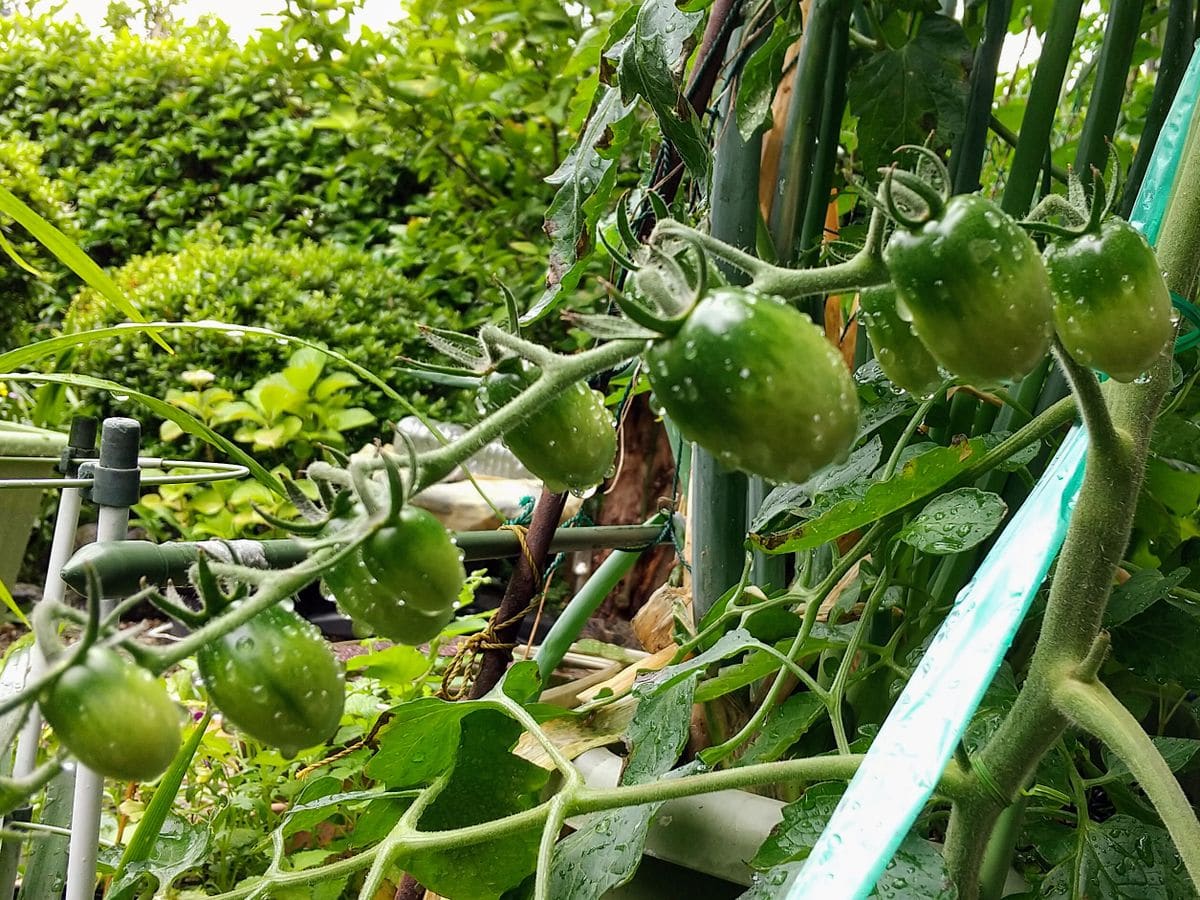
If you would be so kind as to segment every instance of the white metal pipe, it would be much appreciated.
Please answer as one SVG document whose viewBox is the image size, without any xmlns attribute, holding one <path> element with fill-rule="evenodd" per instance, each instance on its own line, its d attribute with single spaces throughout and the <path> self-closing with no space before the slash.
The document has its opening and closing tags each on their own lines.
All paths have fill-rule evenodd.
<svg viewBox="0 0 1200 900">
<path fill-rule="evenodd" d="M 71 835 L 69 842 L 67 880 L 64 900 L 90 900 L 94 897 L 101 807 L 104 784 L 104 777 L 78 764 L 72 808 Z M 123 540 L 127 534 L 129 511 L 128 507 L 114 507 L 100 506 L 98 514 L 97 542 Z M 114 605 L 110 600 L 103 600 L 101 606 L 101 616 L 106 615 Z"/>
<path fill-rule="evenodd" d="M 66 562 L 72 555 L 82 499 L 81 491 L 77 488 L 67 488 L 62 491 L 60 496 L 42 600 L 61 603 L 65 595 L 65 585 L 60 576 Z M 40 741 L 42 720 L 36 704 L 31 707 L 19 738 L 13 770 L 15 776 L 22 777 L 32 772 L 36 764 L 37 751 Z M 45 670 L 45 660 L 39 648 L 35 646 L 32 652 L 32 664 L 28 680 L 33 681 L 40 677 Z M 7 896 L 3 891 L 0 885 L 0 897 Z"/>
<path fill-rule="evenodd" d="M 77 488 L 65 488 L 60 493 L 43 596 L 43 600 L 60 601 L 65 597 L 65 584 L 61 578 L 61 571 L 72 554 L 82 500 L 82 491 Z M 36 703 L 30 705 L 17 742 L 12 772 L 16 778 L 28 776 L 36 767 L 43 721 Z M 5 841 L 3 849 L 3 862 L 0 866 L 0 897 L 12 897 L 21 843 L 14 841 Z M 36 681 L 45 672 L 46 660 L 36 643 L 30 650 L 30 663 L 26 683 Z"/>
</svg>

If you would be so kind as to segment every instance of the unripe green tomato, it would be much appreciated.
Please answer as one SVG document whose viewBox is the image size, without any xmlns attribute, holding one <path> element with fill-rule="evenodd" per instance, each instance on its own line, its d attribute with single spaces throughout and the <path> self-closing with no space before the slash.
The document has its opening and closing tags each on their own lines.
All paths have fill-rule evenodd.
<svg viewBox="0 0 1200 900">
<path fill-rule="evenodd" d="M 71 667 L 41 694 L 39 701 L 42 714 L 66 749 L 88 768 L 106 777 L 129 781 L 150 781 L 164 773 L 181 745 L 180 710 L 168 693 L 164 684 L 147 671 L 110 648 L 92 646 L 82 662 Z"/>
<path fill-rule="evenodd" d="M 599 483 L 612 471 L 617 446 L 614 418 L 606 407 L 603 395 L 580 381 L 564 389 L 521 424 L 505 433 L 503 441 L 524 466 L 554 492 L 572 491 L 579 494 Z M 525 377 L 512 374 L 492 373 L 482 384 L 480 398 L 485 411 L 494 411 L 513 399 L 531 382 Z"/>
<path fill-rule="evenodd" d="M 927 398 L 943 381 L 936 362 L 914 332 L 911 323 L 901 318 L 897 310 L 895 289 L 890 284 L 866 289 L 860 292 L 860 317 L 865 328 L 876 358 L 887 377 L 897 386 L 920 398 Z"/>
<path fill-rule="evenodd" d="M 726 466 L 779 482 L 803 482 L 819 468 L 846 457 L 856 437 L 860 417 L 855 384 L 836 349 L 807 317 L 777 298 L 734 287 L 717 289 L 698 302 L 677 333 L 652 343 L 645 353 L 650 383 L 660 404 L 684 437 L 699 444 Z"/>
<path fill-rule="evenodd" d="M 380 636 L 399 643 L 420 644 L 437 635 L 454 617 L 455 604 L 466 578 L 461 552 L 444 526 L 429 511 L 405 506 L 396 522 L 384 526 L 367 540 L 359 550 L 344 557 L 324 573 L 325 583 L 345 613 Z"/>
<path fill-rule="evenodd" d="M 342 669 L 317 629 L 298 615 L 280 607 L 271 607 L 222 637 L 204 646 L 197 654 L 199 673 L 211 699 L 228 721 L 253 738 L 276 748 L 287 758 L 305 748 L 317 745 L 331 736 L 340 723 L 344 704 L 344 685 Z"/>
<path fill-rule="evenodd" d="M 1078 363 L 1103 371 L 1117 381 L 1130 382 L 1149 369 L 1174 333 L 1171 298 L 1154 252 L 1137 230 L 1121 219 L 1110 218 L 1101 224 L 1099 232 L 1068 240 L 1050 242 L 1043 254 L 1054 294 L 1056 328 L 1064 348 Z"/>
<path fill-rule="evenodd" d="M 993 202 L 974 194 L 951 197 L 940 217 L 926 222 L 914 231 L 898 227 L 885 246 L 884 258 L 899 296 L 901 317 L 910 317 L 914 331 L 936 361 L 950 373 L 981 386 L 1017 379 L 1031 372 L 1046 355 L 1053 339 L 1053 303 L 1049 280 L 1036 246 L 1019 225 Z"/>
</svg>

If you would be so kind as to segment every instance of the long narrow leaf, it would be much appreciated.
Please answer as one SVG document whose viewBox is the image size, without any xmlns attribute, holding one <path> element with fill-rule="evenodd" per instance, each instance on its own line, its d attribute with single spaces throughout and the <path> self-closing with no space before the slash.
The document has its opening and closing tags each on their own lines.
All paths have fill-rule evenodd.
<svg viewBox="0 0 1200 900">
<path fill-rule="evenodd" d="M 160 780 L 154 794 L 123 853 L 118 864 L 112 888 L 106 896 L 106 900 L 122 900 L 133 897 L 138 884 L 136 879 L 122 883 L 122 877 L 129 866 L 133 863 L 149 859 L 155 843 L 171 809 L 194 756 L 205 734 L 212 715 L 211 706 L 193 730 Z"/>
<path fill-rule="evenodd" d="M 0 230 L 0 249 L 16 264 L 27 272 L 39 278 L 46 278 L 46 275 L 23 258 L 6 236 Z"/>
<path fill-rule="evenodd" d="M 4 187 L 0 185 L 0 211 L 10 216 L 87 284 L 131 319 L 138 322 L 145 322 L 144 317 L 125 297 L 110 276 L 68 237 Z M 150 331 L 150 336 L 168 352 L 174 352 L 155 331 Z"/>
<path fill-rule="evenodd" d="M 0 373 L 0 381 L 35 382 L 50 382 L 107 391 L 115 396 L 131 398 L 149 408 L 151 412 L 178 425 L 182 431 L 197 437 L 222 451 L 233 461 L 247 467 L 256 480 L 280 494 L 286 493 L 280 481 L 252 457 L 229 440 L 186 412 L 158 398 L 109 380 L 74 374 L 9 373 Z"/>
<path fill-rule="evenodd" d="M 0 580 L 0 600 L 19 620 L 24 625 L 28 628 L 30 624 L 28 620 L 15 601 L 6 585 Z"/>
<path fill-rule="evenodd" d="M 58 354 L 64 350 L 97 342 L 106 338 L 117 337 L 128 332 L 153 332 L 172 329 L 187 331 L 210 331 L 232 336 L 250 335 L 303 346 L 319 351 L 355 373 L 379 389 L 388 397 L 401 405 L 408 413 L 425 419 L 413 405 L 379 376 L 339 352 L 304 339 L 263 327 L 239 325 L 206 320 L 195 322 L 172 322 L 168 321 L 134 322 L 57 336 L 5 352 L 0 355 L 0 370 L 15 369 Z"/>
</svg>

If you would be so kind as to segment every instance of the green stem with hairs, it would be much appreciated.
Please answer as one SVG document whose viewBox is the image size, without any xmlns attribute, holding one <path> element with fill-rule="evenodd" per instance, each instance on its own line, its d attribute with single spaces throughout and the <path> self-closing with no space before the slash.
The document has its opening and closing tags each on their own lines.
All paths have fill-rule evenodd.
<svg viewBox="0 0 1200 900">
<path fill-rule="evenodd" d="M 652 241 L 667 238 L 692 239 L 714 258 L 736 267 L 751 276 L 750 287 L 792 301 L 818 293 L 855 290 L 888 282 L 889 276 L 882 259 L 882 246 L 885 229 L 885 215 L 876 209 L 871 216 L 865 246 L 849 260 L 835 265 L 809 269 L 791 269 L 773 265 L 715 238 L 673 220 L 663 220 L 656 226 Z"/>
<path fill-rule="evenodd" d="M 1064 710 L 1063 691 L 1075 698 L 1068 680 L 1091 681 L 1102 657 L 1101 626 L 1117 567 L 1126 548 L 1144 470 L 1150 435 L 1170 377 L 1169 346 L 1144 383 L 1118 384 L 1110 382 L 1100 389 L 1093 375 L 1072 362 L 1065 353 L 1059 356 L 1089 430 L 1090 444 L 1084 480 L 1061 553 L 1026 683 L 1002 725 L 976 758 L 1010 802 L 1071 721 Z M 1170 289 L 1186 294 L 1195 286 L 1200 267 L 1194 248 L 1200 241 L 1200 147 L 1194 122 L 1177 178 L 1176 190 L 1165 218 L 1157 253 Z M 978 898 L 980 871 L 987 843 L 1005 804 L 979 786 L 953 804 L 945 848 L 946 863 L 963 900 Z M 1141 760 L 1145 776 L 1157 779 L 1158 763 Z M 1169 805 L 1160 777 L 1154 788 Z M 1144 758 L 1152 754 L 1144 745 L 1138 750 Z"/>
<path fill-rule="evenodd" d="M 1106 385 L 1105 397 L 1092 374 L 1060 354 L 1089 430 L 1090 443 L 1086 472 L 1052 584 L 1041 631 L 1025 685 L 1001 727 L 976 758 L 1010 802 L 1069 724 L 1053 703 L 1053 686 L 1072 674 L 1087 658 L 1100 628 L 1117 567 L 1127 542 L 1143 473 L 1150 429 L 1165 389 L 1169 363 L 1165 354 L 1146 385 Z M 978 898 L 980 870 L 990 835 L 1005 804 L 980 785 L 976 793 L 953 807 L 947 835 L 945 857 L 963 900 Z"/>
<path fill-rule="evenodd" d="M 414 803 L 383 842 L 354 856 L 305 870 L 274 873 L 268 880 L 269 887 L 305 886 L 366 869 L 385 873 L 392 862 L 421 853 L 474 846 L 534 827 L 544 827 L 557 805 L 565 817 L 600 812 L 617 808 L 657 803 L 724 790 L 746 789 L 779 782 L 845 780 L 852 778 L 864 757 L 856 754 L 788 760 L 702 773 L 643 784 L 607 788 L 565 787 L 554 797 L 532 808 L 500 819 L 446 831 L 422 832 L 414 827 L 425 807 Z M 966 773 L 953 762 L 943 774 L 935 793 L 949 800 L 962 795 L 967 786 Z M 212 896 L 209 900 L 240 900 L 263 888 L 263 882 Z M 421 796 L 434 794 L 439 785 L 435 784 Z M 377 884 L 369 878 L 363 889 Z"/>
<path fill-rule="evenodd" d="M 1126 764 L 1160 816 L 1175 844 L 1194 884 L 1200 885 L 1200 823 L 1178 780 L 1138 721 L 1103 684 L 1093 679 L 1068 678 L 1055 686 L 1054 697 L 1058 710 L 1074 724 L 1100 739 Z"/>
</svg>

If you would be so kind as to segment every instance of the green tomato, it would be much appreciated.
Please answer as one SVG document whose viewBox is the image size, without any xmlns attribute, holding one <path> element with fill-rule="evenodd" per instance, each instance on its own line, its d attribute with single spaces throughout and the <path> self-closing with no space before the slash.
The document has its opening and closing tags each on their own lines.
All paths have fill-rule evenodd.
<svg viewBox="0 0 1200 900">
<path fill-rule="evenodd" d="M 897 310 L 895 289 L 890 285 L 865 289 L 859 294 L 860 317 L 868 336 L 876 358 L 887 377 L 897 386 L 920 398 L 928 397 L 943 381 L 936 362 L 914 332 L 911 323 L 901 318 Z"/>
<path fill-rule="evenodd" d="M 454 616 L 456 601 L 466 578 L 461 552 L 444 526 L 428 511 L 405 506 L 396 522 L 384 526 L 369 538 L 358 551 L 345 556 L 323 574 L 325 583 L 345 613 L 380 636 L 399 643 L 420 644 L 436 636 Z"/>
<path fill-rule="evenodd" d="M 578 494 L 600 483 L 612 470 L 617 448 L 616 432 L 613 417 L 605 406 L 603 395 L 580 381 L 562 391 L 522 423 L 505 433 L 503 441 L 524 466 L 554 492 L 572 491 Z M 531 382 L 526 372 L 521 375 L 494 373 L 486 378 L 481 387 L 481 405 L 485 411 L 494 411 L 512 400 Z"/>
<path fill-rule="evenodd" d="M 1036 246 L 1020 226 L 994 203 L 978 195 L 958 195 L 949 200 L 941 217 L 927 222 L 914 231 L 898 228 L 885 246 L 884 257 L 897 291 L 901 317 L 911 319 L 914 331 L 942 368 L 974 384 L 990 385 L 1023 377 L 1035 368 L 1049 350 L 1053 336 L 1053 303 L 1049 280 Z"/>
<path fill-rule="evenodd" d="M 317 629 L 298 615 L 280 607 L 271 607 L 222 637 L 204 646 L 196 655 L 199 672 L 210 697 L 228 721 L 253 738 L 278 749 L 288 758 L 331 737 L 340 722 L 344 704 L 344 683 L 341 667 Z"/>
<path fill-rule="evenodd" d="M 148 672 L 110 648 L 92 646 L 80 663 L 72 666 L 41 694 L 39 703 L 43 717 L 52 727 L 61 743 L 84 765 L 103 776 L 128 781 L 151 781 L 166 770 L 180 747 L 181 739 L 180 711 L 167 692 L 165 685 Z"/>
<path fill-rule="evenodd" d="M 1078 363 L 1103 371 L 1117 381 L 1130 382 L 1148 370 L 1174 333 L 1171 298 L 1155 254 L 1138 230 L 1119 218 L 1110 218 L 1101 224 L 1098 232 L 1071 240 L 1050 242 L 1043 255 L 1054 295 L 1056 329 L 1064 348 Z"/>
<path fill-rule="evenodd" d="M 696 442 L 725 465 L 778 482 L 803 482 L 819 468 L 845 458 L 857 435 L 859 412 L 855 384 L 837 351 L 809 319 L 779 299 L 740 288 L 721 288 L 700 299 L 677 333 L 651 344 L 646 352 L 649 379 L 660 404 L 685 438 Z"/>
</svg>

